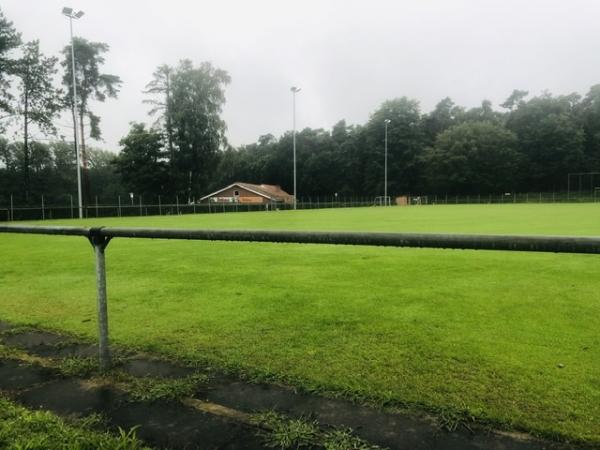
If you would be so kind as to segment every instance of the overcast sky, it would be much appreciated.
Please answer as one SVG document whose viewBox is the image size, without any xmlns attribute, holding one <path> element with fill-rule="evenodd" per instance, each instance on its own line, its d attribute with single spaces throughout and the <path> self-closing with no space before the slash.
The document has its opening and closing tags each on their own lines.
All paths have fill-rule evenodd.
<svg viewBox="0 0 600 450">
<path fill-rule="evenodd" d="M 111 45 L 104 70 L 120 76 L 124 83 L 118 99 L 92 105 L 100 117 L 105 142 L 96 144 L 117 152 L 119 139 L 127 133 L 130 121 L 149 121 L 142 91 L 158 64 L 175 64 L 184 57 L 196 62 L 208 61 L 230 73 L 232 80 L 226 91 L 227 102 L 223 114 L 228 127 L 228 138 L 233 145 L 250 143 L 266 132 L 279 135 L 292 127 L 291 84 L 302 87 L 297 99 L 298 127 L 329 127 L 342 118 L 349 123 L 363 123 L 384 100 L 402 96 L 418 99 L 424 112 L 431 110 L 440 99 L 448 95 L 458 104 L 472 108 L 488 97 L 497 107 L 516 87 L 537 95 L 545 88 L 556 94 L 586 93 L 590 86 L 600 82 L 600 2 L 593 0 L 395 0 L 303 0 L 225 0 L 201 1 L 165 0 L 0 0 L 0 7 L 26 40 L 40 39 L 43 52 L 56 55 L 68 41 L 68 20 L 60 14 L 64 5 L 85 11 L 85 16 L 74 24 L 76 35 Z"/>
</svg>

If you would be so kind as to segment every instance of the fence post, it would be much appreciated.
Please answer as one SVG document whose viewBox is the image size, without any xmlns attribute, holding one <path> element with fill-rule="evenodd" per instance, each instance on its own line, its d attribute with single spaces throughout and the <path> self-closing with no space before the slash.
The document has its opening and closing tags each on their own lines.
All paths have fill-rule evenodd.
<svg viewBox="0 0 600 450">
<path fill-rule="evenodd" d="M 10 220 L 13 221 L 14 221 L 14 207 L 13 200 L 13 196 L 11 193 L 10 198 Z"/>
<path fill-rule="evenodd" d="M 42 194 L 41 198 L 41 202 L 42 216 L 42 220 L 45 220 L 45 208 L 44 201 L 44 197 Z"/>
<path fill-rule="evenodd" d="M 142 203 L 142 195 L 140 195 L 139 198 L 139 208 L 140 216 L 143 216 Z"/>
<path fill-rule="evenodd" d="M 111 362 L 109 346 L 109 338 L 107 302 L 106 279 L 105 256 L 105 250 L 111 238 L 102 237 L 100 233 L 101 228 L 91 228 L 89 240 L 93 246 L 95 254 L 95 261 L 97 288 L 97 307 L 98 321 L 99 343 L 99 361 L 100 371 L 104 372 L 110 368 Z"/>
<path fill-rule="evenodd" d="M 73 200 L 73 197 L 70 193 L 70 203 L 71 219 L 75 218 L 74 217 Z"/>
<path fill-rule="evenodd" d="M 179 205 L 178 196 L 176 196 L 176 207 L 177 215 L 179 215 Z"/>
<path fill-rule="evenodd" d="M 121 207 L 121 198 L 119 194 L 118 199 L 118 216 L 120 217 L 122 216 Z"/>
<path fill-rule="evenodd" d="M 195 195 L 193 198 L 193 212 L 195 215 L 196 211 L 196 206 Z"/>
<path fill-rule="evenodd" d="M 95 196 L 95 205 L 96 213 L 96 217 L 97 219 L 99 215 L 98 202 L 98 198 L 99 197 Z"/>
<path fill-rule="evenodd" d="M 158 204 L 159 216 L 162 215 L 161 208 L 161 197 L 162 196 L 158 195 Z"/>
</svg>

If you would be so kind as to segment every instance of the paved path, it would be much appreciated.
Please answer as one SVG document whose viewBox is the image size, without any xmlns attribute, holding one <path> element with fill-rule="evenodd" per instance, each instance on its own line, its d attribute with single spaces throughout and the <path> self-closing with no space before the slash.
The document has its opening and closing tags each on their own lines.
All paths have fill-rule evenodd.
<svg viewBox="0 0 600 450">
<path fill-rule="evenodd" d="M 322 426 L 351 427 L 358 436 L 370 443 L 386 448 L 402 450 L 432 450 L 436 449 L 465 450 L 554 450 L 576 448 L 567 445 L 536 440 L 523 435 L 505 435 L 474 427 L 470 430 L 459 426 L 455 432 L 444 431 L 430 418 L 387 413 L 354 404 L 347 401 L 329 399 L 315 395 L 299 393 L 281 386 L 248 383 L 226 376 L 211 374 L 210 382 L 193 395 L 198 404 L 213 406 L 198 410 L 188 402 L 172 401 L 139 402 L 129 399 L 126 393 L 111 385 L 96 386 L 81 378 L 63 376 L 57 370 L 12 359 L 2 359 L 0 363 L 0 390 L 26 407 L 46 409 L 63 416 L 70 415 L 83 416 L 93 413 L 101 413 L 108 418 L 108 427 L 128 429 L 139 425 L 137 435 L 150 445 L 161 448 L 184 449 L 255 449 L 266 448 L 258 429 L 239 419 L 252 412 L 274 410 L 291 418 L 308 417 L 315 418 Z M 96 354 L 95 346 L 72 341 L 70 338 L 42 331 L 10 332 L 10 324 L 0 322 L 0 339 L 4 345 L 21 349 L 28 354 L 54 361 L 66 357 L 90 357 Z M 129 354 L 119 368 L 136 377 L 179 378 L 194 374 L 194 369 L 155 359 Z"/>
</svg>

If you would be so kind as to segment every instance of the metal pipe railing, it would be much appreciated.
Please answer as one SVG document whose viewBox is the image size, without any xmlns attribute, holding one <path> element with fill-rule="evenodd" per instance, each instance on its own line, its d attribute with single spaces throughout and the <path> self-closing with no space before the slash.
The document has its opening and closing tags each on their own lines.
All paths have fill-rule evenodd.
<svg viewBox="0 0 600 450">
<path fill-rule="evenodd" d="M 315 232 L 293 231 L 248 230 L 171 229 L 123 227 L 90 227 L 7 225 L 0 225 L 0 232 L 15 233 L 82 236 L 87 237 L 98 236 L 104 238 L 137 238 L 259 242 L 314 244 L 379 246 L 483 250 L 518 251 L 562 253 L 600 254 L 600 237 L 505 235 L 438 234 L 428 233 L 391 233 L 369 232 Z"/>
<path fill-rule="evenodd" d="M 245 230 L 162 229 L 158 228 L 84 227 L 13 225 L 0 225 L 0 232 L 30 234 L 74 236 L 87 237 L 94 248 L 96 263 L 99 339 L 99 358 L 101 370 L 106 370 L 110 365 L 110 358 L 108 338 L 108 322 L 105 267 L 105 249 L 112 238 L 135 238 L 228 241 L 315 244 L 378 246 L 510 251 L 592 254 L 600 254 L 600 237 L 492 235 L 399 233 L 325 232 Z"/>
</svg>

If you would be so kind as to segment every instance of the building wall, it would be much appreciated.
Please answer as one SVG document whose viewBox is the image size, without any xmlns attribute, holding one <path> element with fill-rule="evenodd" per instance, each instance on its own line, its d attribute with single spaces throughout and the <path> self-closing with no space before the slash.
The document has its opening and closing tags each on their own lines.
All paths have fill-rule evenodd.
<svg viewBox="0 0 600 450">
<path fill-rule="evenodd" d="M 266 204 L 271 202 L 266 198 L 240 187 L 235 186 L 231 188 L 221 192 L 212 197 L 209 198 L 209 202 L 226 203 L 257 204 Z M 236 197 L 234 195 L 234 191 L 238 191 L 239 195 L 236 201 Z"/>
</svg>

